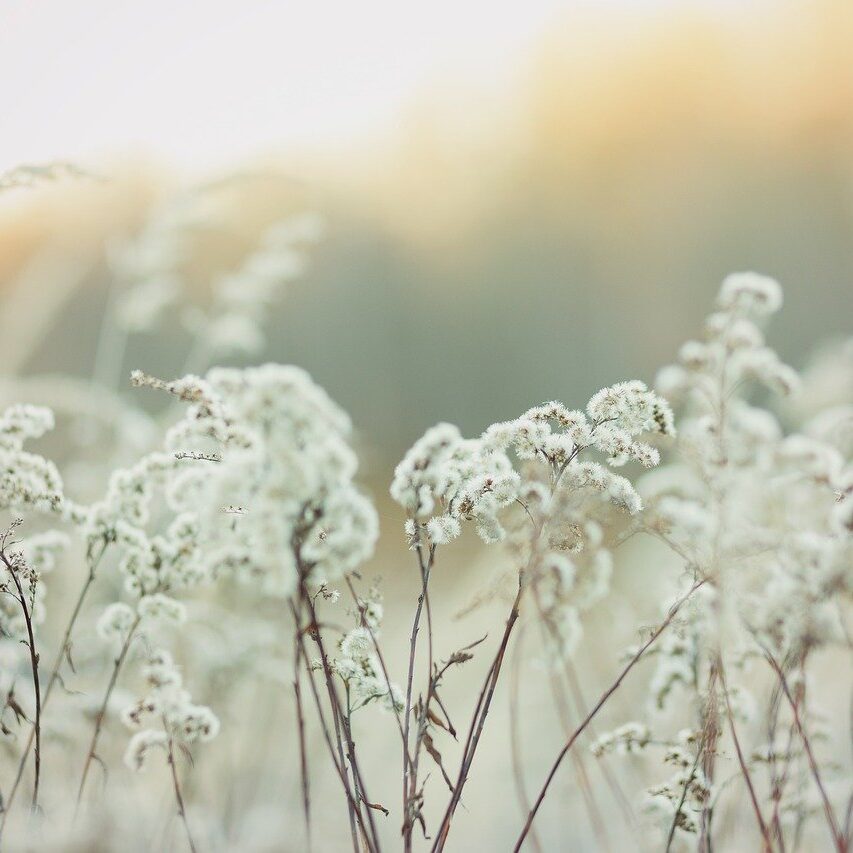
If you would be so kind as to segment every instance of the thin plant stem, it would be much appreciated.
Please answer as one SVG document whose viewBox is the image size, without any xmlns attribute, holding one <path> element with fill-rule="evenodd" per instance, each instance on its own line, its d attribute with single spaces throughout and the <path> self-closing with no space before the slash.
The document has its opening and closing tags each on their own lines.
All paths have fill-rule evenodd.
<svg viewBox="0 0 853 853">
<path fill-rule="evenodd" d="M 310 787 L 305 732 L 305 726 L 300 681 L 300 646 L 299 642 L 300 626 L 297 620 L 298 616 L 294 611 L 294 644 L 293 677 L 294 699 L 298 730 L 298 738 L 300 758 L 300 774 L 307 847 L 310 852 L 312 848 L 311 815 Z"/>
<path fill-rule="evenodd" d="M 530 811 L 530 801 L 524 777 L 522 758 L 522 752 L 519 728 L 519 719 L 518 706 L 520 682 L 520 662 L 525 632 L 522 626 L 511 658 L 509 687 L 509 712 L 511 757 L 517 797 L 523 815 Z M 531 833 L 531 843 L 536 853 L 541 853 L 542 848 L 535 830 Z"/>
<path fill-rule="evenodd" d="M 726 712 L 741 772 L 746 783 L 752 805 L 762 837 L 765 851 L 772 851 L 772 845 L 768 829 L 760 808 L 750 773 L 742 752 L 734 720 L 721 657 L 717 657 L 716 668 L 720 679 L 726 706 Z"/>
<path fill-rule="evenodd" d="M 165 719 L 164 718 L 163 723 L 168 739 L 168 754 L 167 761 L 170 768 L 176 802 L 177 810 L 183 825 L 191 853 L 197 853 L 197 849 L 194 842 L 187 817 L 183 798 L 177 772 L 173 746 L 173 739 L 168 729 Z"/>
<path fill-rule="evenodd" d="M 428 588 L 429 579 L 435 556 L 435 546 L 430 546 L 428 559 L 424 561 L 422 546 L 418 541 L 416 549 L 421 576 L 421 592 L 418 599 L 409 640 L 409 654 L 403 718 L 403 823 L 402 830 L 405 853 L 410 853 L 412 846 L 412 835 L 414 820 L 412 798 L 416 792 L 416 779 L 414 787 L 410 784 L 411 767 L 416 759 L 417 751 L 411 758 L 409 751 L 410 728 L 412 708 L 413 682 L 419 626 Z"/>
<path fill-rule="evenodd" d="M 77 793 L 76 808 L 79 809 L 88 774 L 93 760 L 95 759 L 98 742 L 106 714 L 108 705 L 137 629 L 142 618 L 138 614 L 129 629 L 118 656 L 115 660 L 111 674 L 98 712 L 96 717 L 92 736 L 83 769 Z"/>
<path fill-rule="evenodd" d="M 834 811 L 830 802 L 816 761 L 812 749 L 810 740 L 801 720 L 798 704 L 792 695 L 784 673 L 775 658 L 765 648 L 765 656 L 778 677 L 784 693 L 791 707 L 795 725 L 803 743 L 811 773 L 819 792 L 828 825 L 837 849 L 843 853 L 847 850 L 847 843 L 839 827 Z"/>
<path fill-rule="evenodd" d="M 359 610 L 361 622 L 368 632 L 378 659 L 390 698 L 393 690 L 392 684 L 382 650 L 375 632 L 364 617 L 365 609 L 358 596 L 350 576 L 346 575 L 345 580 L 354 602 Z M 403 723 L 398 709 L 391 701 L 391 707 L 404 747 L 406 744 Z"/>
<path fill-rule="evenodd" d="M 42 699 L 42 711 L 46 708 L 55 685 L 59 680 L 59 672 L 68 652 L 71 642 L 71 637 L 78 618 L 94 581 L 97 569 L 107 548 L 107 543 L 103 541 L 102 546 L 95 559 L 90 562 L 89 569 L 86 580 L 81 589 L 66 627 L 51 671 L 47 681 Z M 19 762 L 14 782 L 4 803 L 5 807 L 0 818 L 0 840 L 4 829 L 7 817 L 14 801 L 22 779 L 27 759 L 35 741 L 35 731 L 33 727 L 30 732 Z"/>
<path fill-rule="evenodd" d="M 520 605 L 525 588 L 523 573 L 519 573 L 518 590 L 507 619 L 503 637 L 479 695 L 466 742 L 458 776 L 432 848 L 433 853 L 443 850 L 447 839 L 453 817 L 461 799 L 463 789 L 468 777 L 490 708 L 505 655 L 513 629 L 518 619 Z"/>
<path fill-rule="evenodd" d="M 352 842 L 355 853 L 359 853 L 360 848 L 355 820 L 355 806 L 348 776 L 345 766 L 342 762 L 343 756 L 338 737 L 337 749 L 332 737 L 314 677 L 312 668 L 304 642 L 304 630 L 300 627 L 297 632 L 300 653 L 316 708 L 322 731 L 331 759 L 340 779 L 347 800 Z M 301 625 L 299 612 L 297 606 L 291 602 L 291 608 L 297 625 Z"/>
<path fill-rule="evenodd" d="M 616 679 L 602 695 L 596 704 L 577 728 L 560 751 L 548 773 L 538 796 L 528 816 L 514 847 L 514 851 L 519 851 L 529 833 L 534 820 L 561 763 L 578 738 L 617 689 L 628 674 L 669 625 L 685 602 L 705 583 L 706 578 L 699 578 L 691 587 L 670 609 L 664 621 L 654 630 L 649 638 L 635 654 L 622 670 Z"/>
<path fill-rule="evenodd" d="M 603 756 L 595 763 L 597 763 L 605 780 L 621 810 L 627 826 L 632 829 L 636 824 L 636 818 L 629 801 L 617 780 L 613 775 L 607 762 L 607 758 Z M 566 679 L 573 697 L 574 702 L 579 718 L 587 715 L 589 710 L 574 666 L 571 660 L 567 660 L 565 666 Z M 596 738 L 596 731 L 591 723 L 588 728 L 588 736 Z"/>
<path fill-rule="evenodd" d="M 355 807 L 355 815 L 358 819 L 368 848 L 375 851 L 379 850 L 378 835 L 372 813 L 373 808 L 365 792 L 365 786 L 355 753 L 355 747 L 342 704 L 337 692 L 313 602 L 306 587 L 304 567 L 298 557 L 297 561 L 300 566 L 300 595 L 311 619 L 311 636 L 317 646 L 319 653 L 336 731 L 342 767 L 346 769 L 341 736 L 342 731 L 346 744 L 350 769 L 353 779 L 354 799 L 350 799 L 350 805 Z M 362 802 L 367 807 L 366 818 L 361 809 Z"/>
<path fill-rule="evenodd" d="M 610 850 L 611 848 L 603 820 L 591 786 L 586 767 L 579 753 L 573 751 L 572 759 L 585 805 L 598 846 L 602 850 Z M 558 671 L 551 671 L 549 681 L 556 708 L 562 724 L 565 737 L 571 733 L 572 727 L 568 699 Z M 534 598 L 540 619 L 540 627 L 543 639 L 546 644 L 550 643 L 555 646 L 555 654 L 559 655 L 558 636 L 554 626 L 543 610 L 535 584 L 533 588 Z M 529 801 L 523 813 L 525 815 L 531 810 Z"/>
<path fill-rule="evenodd" d="M 698 765 L 702 757 L 704 746 L 704 737 L 700 745 L 690 772 L 683 785 L 679 801 L 676 806 L 672 822 L 667 837 L 665 849 L 665 853 L 670 853 L 678 823 L 678 817 L 684 805 L 689 788 L 691 783 L 695 777 Z"/>
<path fill-rule="evenodd" d="M 409 769 L 409 802 L 413 802 L 417 794 L 417 786 L 420 755 L 426 734 L 428 719 L 428 714 L 437 684 L 438 676 L 434 668 L 433 645 L 433 635 L 431 607 L 428 585 L 424 584 L 423 592 L 427 625 L 427 661 L 429 676 L 427 686 L 426 696 L 420 708 L 420 712 L 412 759 Z M 409 825 L 409 840 L 413 828 Z"/>
<path fill-rule="evenodd" d="M 41 771 L 41 718 L 42 706 L 40 680 L 38 668 L 39 656 L 36 648 L 30 608 L 27 605 L 25 595 L 16 569 L 6 556 L 5 552 L 0 551 L 0 555 L 15 585 L 25 621 L 35 700 L 35 710 L 33 730 L 35 739 L 34 754 L 34 783 L 31 804 L 31 810 L 34 814 L 38 809 L 38 800 Z"/>
</svg>

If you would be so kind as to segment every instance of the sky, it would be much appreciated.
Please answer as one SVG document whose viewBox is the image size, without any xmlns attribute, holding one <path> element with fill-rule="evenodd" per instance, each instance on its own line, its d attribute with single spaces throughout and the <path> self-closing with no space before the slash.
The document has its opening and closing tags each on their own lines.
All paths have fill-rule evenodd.
<svg viewBox="0 0 853 853">
<path fill-rule="evenodd" d="M 0 169 L 22 162 L 85 157 L 108 153 L 148 153 L 187 168 L 212 166 L 281 145 L 309 145 L 343 135 L 360 134 L 392 118 L 402 102 L 448 67 L 470 76 L 498 73 L 544 29 L 559 5 L 555 0 L 530 0 L 526 3 L 458 2 L 401 3 L 390 0 L 274 2 L 210 0 L 190 4 L 159 0 L 131 4 L 107 0 L 72 4 L 54 0 L 36 2 L 4 2 L 0 28 L 0 77 L 5 115 L 0 136 Z"/>
<path fill-rule="evenodd" d="M 496 3 L 492 0 L 360 0 L 356 2 L 321 0 L 207 0 L 203 2 L 95 0 L 71 3 L 64 0 L 3 0 L 0 17 L 0 172 L 24 162 L 72 159 L 82 162 L 108 156 L 145 156 L 179 169 L 203 172 L 235 165 L 240 160 L 293 147 L 303 148 L 360 138 L 394 123 L 406 103 L 431 85 L 452 85 L 453 79 L 498 87 L 555 21 L 584 8 L 610 4 L 620 11 L 658 11 L 672 0 L 530 0 Z"/>
</svg>

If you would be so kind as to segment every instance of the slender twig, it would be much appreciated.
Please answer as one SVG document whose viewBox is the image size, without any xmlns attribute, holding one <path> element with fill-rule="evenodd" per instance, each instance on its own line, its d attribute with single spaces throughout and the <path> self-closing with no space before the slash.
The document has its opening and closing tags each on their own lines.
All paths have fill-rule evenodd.
<svg viewBox="0 0 853 853">
<path fill-rule="evenodd" d="M 170 768 L 178 813 L 180 817 L 184 827 L 189 847 L 192 853 L 196 853 L 197 848 L 195 846 L 187 817 L 183 798 L 177 773 L 173 747 L 173 740 L 164 717 L 163 725 L 167 735 L 168 741 L 167 747 L 168 751 L 167 761 Z"/>
<path fill-rule="evenodd" d="M 518 723 L 519 719 L 518 707 L 520 680 L 520 662 L 523 645 L 522 641 L 525 634 L 523 626 L 519 633 L 511 660 L 509 686 L 509 711 L 511 758 L 517 798 L 523 814 L 529 813 L 530 807 L 530 802 L 524 778 L 519 727 Z M 534 850 L 540 853 L 542 848 L 535 829 L 531 835 L 531 842 Z"/>
<path fill-rule="evenodd" d="M 293 678 L 294 699 L 298 729 L 298 737 L 300 756 L 300 772 L 307 847 L 310 852 L 312 848 L 311 819 L 309 773 L 308 768 L 304 717 L 300 683 L 300 647 L 299 638 L 301 627 L 297 620 L 298 614 L 294 612 L 294 645 Z"/>
<path fill-rule="evenodd" d="M 39 656 L 36 648 L 32 620 L 31 608 L 27 606 L 26 598 L 18 574 L 18 567 L 6 556 L 5 551 L 0 550 L 0 555 L 17 590 L 18 598 L 24 617 L 28 639 L 26 643 L 28 647 L 32 673 L 35 701 L 35 709 L 33 729 L 35 738 L 34 759 L 34 782 L 31 806 L 33 812 L 38 811 L 38 800 L 41 769 L 41 718 L 42 706 L 40 680 L 38 668 Z"/>
<path fill-rule="evenodd" d="M 418 722 L 412 759 L 409 766 L 409 803 L 414 802 L 417 795 L 417 788 L 420 757 L 427 733 L 427 726 L 433 697 L 441 675 L 435 670 L 433 652 L 433 635 L 431 606 L 428 586 L 425 584 L 423 589 L 427 626 L 427 663 L 429 675 L 425 699 L 421 699 L 418 717 Z M 411 837 L 411 824 L 409 830 L 409 840 Z"/>
<path fill-rule="evenodd" d="M 78 811 L 81 802 L 86 780 L 92 763 L 96 756 L 97 746 L 110 699 L 113 692 L 133 639 L 142 617 L 137 615 L 130 627 L 116 659 L 98 712 L 95 721 L 92 735 L 78 789 L 76 802 Z"/>
<path fill-rule="evenodd" d="M 612 695 L 619 687 L 623 680 L 673 620 L 683 604 L 705 583 L 706 578 L 699 578 L 691 587 L 670 609 L 665 619 L 653 632 L 649 638 L 640 648 L 622 670 L 614 682 L 602 695 L 596 704 L 570 737 L 557 756 L 547 776 L 533 807 L 530 812 L 514 847 L 514 851 L 520 850 L 551 783 L 561 763 L 578 738 Z"/>
<path fill-rule="evenodd" d="M 676 805 L 672 822 L 668 834 L 665 847 L 665 853 L 670 853 L 675 834 L 678 824 L 678 819 L 686 800 L 690 785 L 695 777 L 698 766 L 703 754 L 704 742 L 704 737 L 698 748 L 697 753 L 689 774 L 684 782 L 679 800 Z"/>
<path fill-rule="evenodd" d="M 97 569 L 108 546 L 105 540 L 96 557 L 90 563 L 87 577 L 81 589 L 70 617 L 67 624 L 50 674 L 47 681 L 42 699 L 42 712 L 47 706 L 54 686 L 59 680 L 59 674 L 62 664 L 66 657 L 71 644 L 71 637 L 78 618 L 95 578 Z M 14 782 L 5 801 L 0 824 L 0 840 L 2 835 L 9 812 L 14 801 L 22 779 L 27 759 L 35 741 L 35 731 L 32 727 L 20 759 Z"/>
<path fill-rule="evenodd" d="M 778 677 L 784 693 L 791 707 L 795 724 L 803 744 L 811 772 L 820 795 L 827 822 L 837 849 L 843 853 L 848 848 L 845 839 L 839 827 L 835 813 L 830 802 L 816 761 L 812 749 L 810 740 L 801 720 L 798 703 L 794 699 L 783 671 L 773 656 L 768 650 L 764 649 L 766 658 Z"/>
<path fill-rule="evenodd" d="M 509 613 L 501 642 L 486 677 L 483 687 L 480 692 L 463 753 L 463 756 L 454 789 L 438 830 L 432 849 L 433 853 L 439 853 L 445 846 L 452 819 L 461 799 L 463 789 L 468 777 L 490 708 L 511 634 L 519 616 L 519 608 L 525 588 L 523 573 L 519 573 L 518 590 Z"/>
<path fill-rule="evenodd" d="M 636 824 L 636 819 L 629 801 L 617 780 L 612 773 L 605 756 L 601 756 L 597 763 L 605 780 L 621 810 L 627 826 L 632 829 Z M 567 658 L 565 665 L 566 679 L 569 685 L 579 717 L 585 716 L 589 710 L 574 666 L 571 660 Z M 593 738 L 597 737 L 595 728 L 591 723 L 588 727 L 588 735 Z"/>
<path fill-rule="evenodd" d="M 365 607 L 358 595 L 352 582 L 351 577 L 347 574 L 345 581 L 355 603 L 358 608 L 361 622 L 368 632 L 378 659 L 382 671 L 389 697 L 393 694 L 393 687 L 377 635 L 365 617 Z M 403 744 L 406 745 L 404 730 L 400 712 L 391 700 L 390 706 L 395 718 Z"/>
<path fill-rule="evenodd" d="M 366 794 L 364 782 L 356 756 L 351 732 L 335 683 L 326 651 L 313 602 L 305 583 L 306 570 L 297 551 L 297 564 L 300 570 L 300 596 L 311 620 L 310 634 L 318 649 L 330 704 L 332 708 L 333 720 L 341 753 L 339 757 L 344 769 L 345 764 L 341 739 L 341 732 L 346 743 L 347 753 L 352 774 L 355 797 L 349 799 L 349 806 L 355 808 L 355 815 L 362 829 L 364 840 L 371 851 L 379 851 L 378 835 L 373 817 L 371 804 Z M 362 802 L 367 806 L 366 816 L 362 813 L 361 806 Z"/>
<path fill-rule="evenodd" d="M 581 755 L 576 751 L 572 751 L 572 760 L 584 802 L 596 840 L 598 849 L 610 851 L 611 847 L 603 819 L 591 785 L 585 764 Z M 559 670 L 555 670 L 550 673 L 549 682 L 557 711 L 562 723 L 564 736 L 568 736 L 573 729 L 566 690 L 559 676 Z M 544 610 L 537 588 L 533 585 L 534 598 L 540 619 L 540 628 L 544 641 L 553 645 L 555 654 L 559 655 L 559 638 L 555 626 Z M 531 810 L 529 801 L 522 814 L 525 815 Z M 531 832 L 531 841 L 533 841 L 535 828 Z"/>
<path fill-rule="evenodd" d="M 332 733 L 328 723 L 326 717 L 315 680 L 311 663 L 308 656 L 304 641 L 304 629 L 300 629 L 297 633 L 300 655 L 305 668 L 321 727 L 333 764 L 340 779 L 347 801 L 352 842 L 355 853 L 359 853 L 360 849 L 355 819 L 355 805 L 346 768 L 342 762 L 343 754 L 338 736 L 337 750 L 332 738 Z M 291 607 L 296 624 L 300 624 L 300 618 L 298 610 L 295 604 L 291 602 Z"/>
<path fill-rule="evenodd" d="M 409 746 L 414 672 L 419 628 L 422 612 L 427 595 L 429 579 L 435 556 L 435 545 L 428 548 L 428 556 L 425 561 L 421 544 L 419 540 L 415 546 L 421 577 L 421 592 L 418 599 L 409 640 L 409 660 L 408 664 L 403 721 L 403 818 L 402 832 L 405 853 L 410 853 L 412 845 L 412 834 L 415 818 L 413 803 L 413 797 L 416 792 L 416 779 L 412 780 L 412 770 L 417 759 L 417 749 L 410 757 Z M 430 666 L 430 678 L 432 674 Z"/>
<path fill-rule="evenodd" d="M 720 680 L 725 701 L 727 716 L 740 768 L 748 790 L 751 802 L 759 827 L 762 837 L 765 851 L 772 851 L 772 845 L 770 835 L 759 804 L 750 773 L 742 752 L 731 707 L 730 698 L 727 686 L 722 659 L 718 655 L 716 663 L 716 667 Z"/>
<path fill-rule="evenodd" d="M 721 732 L 719 722 L 719 705 L 717 697 L 718 663 L 715 659 L 709 668 L 706 692 L 707 699 L 701 719 L 701 726 L 703 734 L 702 767 L 705 782 L 709 786 L 713 784 L 716 763 L 717 743 Z M 712 853 L 712 825 L 714 813 L 714 803 L 706 800 L 703 805 L 700 817 L 699 848 L 700 853 Z M 697 658 L 694 664 L 694 687 L 698 686 L 699 674 L 699 662 Z"/>
</svg>

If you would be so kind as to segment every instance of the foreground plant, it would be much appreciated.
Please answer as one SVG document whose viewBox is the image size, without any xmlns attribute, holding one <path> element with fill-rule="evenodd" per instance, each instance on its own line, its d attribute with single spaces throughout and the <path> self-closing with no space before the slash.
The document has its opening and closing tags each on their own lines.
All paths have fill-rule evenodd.
<svg viewBox="0 0 853 853">
<path fill-rule="evenodd" d="M 827 788 L 828 763 L 822 770 L 811 749 L 819 730 L 817 709 L 807 703 L 808 663 L 822 647 L 850 647 L 843 614 L 853 592 L 851 522 L 853 515 L 853 471 L 838 445 L 802 434 L 786 435 L 771 412 L 746 400 L 757 383 L 777 393 L 791 394 L 799 378 L 765 346 L 758 322 L 781 308 L 782 292 L 776 282 L 750 273 L 728 277 L 719 293 L 718 311 L 706 320 L 706 340 L 689 342 L 681 349 L 680 364 L 662 371 L 658 383 L 670 395 L 684 401 L 679 454 L 670 465 L 648 478 L 644 528 L 701 570 L 708 583 L 680 611 L 672 629 L 656 648 L 657 669 L 650 683 L 652 702 L 648 721 L 627 725 L 597 742 L 596 752 L 657 750 L 674 775 L 649 790 L 649 806 L 658 816 L 668 850 L 678 835 L 696 834 L 700 850 L 711 849 L 716 816 L 743 783 L 764 849 L 784 850 L 799 837 L 809 814 L 807 777 L 814 785 L 833 845 L 843 851 L 849 842 L 849 804 L 832 803 Z M 673 704 L 692 709 L 689 725 L 677 734 L 662 734 L 657 719 Z M 730 737 L 737 766 L 724 758 L 726 729 Z M 850 416 L 838 410 L 836 425 Z"/>
<path fill-rule="evenodd" d="M 88 567 L 44 690 L 35 631 L 45 614 L 42 576 L 66 542 L 53 530 L 0 544 L 6 604 L 0 608 L 3 631 L 28 650 L 32 709 L 11 681 L 4 708 L 29 728 L 18 752 L 17 775 L 5 800 L 6 818 L 34 748 L 33 809 L 39 802 L 44 715 L 52 688 L 73 670 L 72 639 L 82 624 L 93 628 L 99 643 L 88 645 L 96 702 L 69 744 L 78 761 L 77 804 L 94 803 L 93 768 L 110 765 L 108 731 L 114 715 L 135 731 L 125 749 L 125 764 L 135 772 L 161 753 L 170 771 L 170 797 L 192 851 L 203 848 L 202 820 L 190 809 L 193 777 L 177 766 L 195 748 L 245 719 L 219 712 L 229 697 L 216 689 L 193 643 L 234 619 L 235 634 L 252 652 L 227 664 L 247 682 L 284 667 L 283 683 L 293 703 L 301 805 L 309 847 L 321 826 L 312 797 L 311 733 L 319 735 L 340 793 L 353 851 L 380 851 L 391 824 L 408 852 L 422 835 L 434 851 L 445 850 L 474 767 L 511 649 L 524 631 L 542 638 L 536 653 L 560 711 L 562 744 L 531 797 L 516 765 L 516 785 L 524 816 L 514 849 L 534 840 L 536 819 L 567 756 L 573 756 L 581 794 L 594 824 L 603 822 L 577 747 L 590 736 L 594 755 L 657 756 L 668 771 L 645 791 L 648 815 L 664 848 L 691 843 L 709 852 L 719 840 L 724 817 L 738 812 L 739 785 L 764 849 L 786 851 L 812 830 L 815 802 L 835 849 L 849 845 L 853 800 L 838 795 L 812 695 L 809 667 L 821 649 L 851 647 L 845 622 L 853 586 L 853 485 L 846 408 L 812 412 L 798 432 L 786 434 L 755 389 L 790 395 L 799 379 L 765 344 L 759 323 L 781 306 L 781 289 L 771 280 L 745 273 L 725 280 L 703 341 L 689 342 L 652 391 L 640 381 L 622 382 L 595 393 L 582 411 L 552 400 L 468 439 L 449 423 L 436 425 L 414 444 L 395 470 L 390 494 L 405 513 L 405 541 L 413 555 L 418 597 L 413 597 L 403 672 L 388 669 L 404 650 L 388 647 L 382 591 L 363 579 L 379 535 L 378 511 L 359 485 L 350 418 L 302 369 L 271 364 L 242 369 L 218 368 L 168 381 L 134 371 L 131 384 L 166 395 L 184 409 L 158 446 L 112 473 L 100 498 L 86 504 L 67 499 L 56 466 L 23 448 L 53 425 L 50 411 L 16 406 L 0 417 L 0 508 L 66 524 L 84 543 Z M 682 564 L 677 580 L 655 575 L 662 615 L 606 679 L 597 699 L 588 705 L 573 664 L 586 653 L 584 622 L 613 595 L 614 552 L 642 532 L 660 540 Z M 460 648 L 448 644 L 445 621 L 430 596 L 450 548 L 469 529 L 483 541 L 495 566 L 486 597 L 507 601 L 497 640 L 482 636 Z M 255 309 L 230 305 L 241 292 L 233 280 L 222 284 L 223 317 L 238 316 L 237 328 L 258 330 L 272 284 L 292 265 L 293 228 L 275 228 L 240 274 L 256 284 Z M 362 720 L 392 726 L 399 739 L 401 790 L 379 792 L 370 772 Z M 600 735 L 593 722 L 643 661 L 654 658 L 647 711 Z M 451 680 L 488 648 L 487 666 L 460 708 L 447 701 Z M 625 779 L 608 778 L 612 795 L 628 808 Z M 564 712 L 563 683 L 572 691 L 578 722 Z M 131 703 L 121 700 L 125 682 L 142 682 Z M 228 658 L 227 641 L 219 640 L 207 657 Z M 666 397 L 678 402 L 683 412 L 677 429 Z M 449 761 L 448 738 L 459 739 L 459 759 Z M 511 715 L 514 758 L 521 720 Z M 217 307 L 205 323 L 222 331 Z"/>
</svg>

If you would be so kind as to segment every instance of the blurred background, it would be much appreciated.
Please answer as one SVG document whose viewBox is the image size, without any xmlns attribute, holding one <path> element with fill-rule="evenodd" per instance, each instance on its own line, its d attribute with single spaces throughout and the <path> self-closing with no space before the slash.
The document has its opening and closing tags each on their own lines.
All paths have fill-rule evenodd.
<svg viewBox="0 0 853 853">
<path fill-rule="evenodd" d="M 238 177 L 220 200 L 237 235 L 293 209 L 319 212 L 327 226 L 305 274 L 274 307 L 264 358 L 302 363 L 353 415 L 357 428 L 395 456 L 430 422 L 449 417 L 471 432 L 545 398 L 580 399 L 619 376 L 648 378 L 697 327 L 723 274 L 750 267 L 780 278 L 788 301 L 776 330 L 782 355 L 798 363 L 817 336 L 848 331 L 853 303 L 853 41 L 853 8 L 846 2 L 622 2 L 432 3 L 420 8 L 378 0 L 360 4 L 216 1 L 199 10 L 191 4 L 6 4 L 0 36 L 0 83 L 6 108 L 0 140 L 0 171 L 22 164 L 70 160 L 107 180 L 63 182 L 0 194 L 0 291 L 4 316 L 14 311 L 15 331 L 0 338 L 3 369 L 16 372 L 91 371 L 109 281 L 104 247 L 134 234 L 153 205 L 174 193 L 226 175 Z M 125 364 L 172 376 L 183 341 L 177 335 L 131 341 Z M 218 236 L 215 254 L 203 244 L 190 264 L 230 263 Z M 205 289 L 203 271 L 192 286 Z"/>
<path fill-rule="evenodd" d="M 308 244 L 261 318 L 265 338 L 215 360 L 239 365 L 273 360 L 303 365 L 353 417 L 368 484 L 379 501 L 386 538 L 373 573 L 387 578 L 387 595 L 411 601 L 416 575 L 401 542 L 399 511 L 383 501 L 394 464 L 428 425 L 450 419 L 470 435 L 552 397 L 577 407 L 605 383 L 635 377 L 650 381 L 683 340 L 697 334 L 721 278 L 732 270 L 755 269 L 780 279 L 787 301 L 769 339 L 786 360 L 801 366 L 817 340 L 850 333 L 853 310 L 853 6 L 845 0 L 640 0 L 395 3 L 385 0 L 345 4 L 211 0 L 203 4 L 96 0 L 82 5 L 9 0 L 0 21 L 0 177 L 0 253 L 0 401 L 48 402 L 69 414 L 71 428 L 52 440 L 73 496 L 90 499 L 103 489 L 94 465 L 129 459 L 156 440 L 155 423 L 122 407 L 151 404 L 126 382 L 132 367 L 170 378 L 211 361 L 198 351 L 198 313 L 213 309 L 223 277 L 240 268 L 271 224 L 301 216 Z M 246 819 L 217 842 L 219 849 L 291 849 L 280 833 L 299 818 L 298 790 L 292 779 L 270 799 L 258 794 L 257 755 L 235 743 L 209 760 L 248 784 L 228 806 Z M 487 829 L 475 816 L 494 806 L 494 787 L 471 784 L 455 847 L 490 841 L 499 844 L 519 821 L 508 777 L 503 708 L 481 771 L 505 783 L 507 803 Z M 653 619 L 660 606 L 641 575 L 620 581 L 621 597 L 591 630 L 592 646 L 609 664 L 597 678 L 595 655 L 579 667 L 603 686 L 619 650 L 635 638 L 637 608 Z M 155 290 L 131 300 L 133 246 L 178 208 L 182 250 L 166 266 L 181 296 Z M 567 777 L 565 804 L 542 814 L 549 849 L 599 849 Z M 482 581 L 474 571 L 435 579 L 450 616 L 477 595 Z M 529 742 L 531 777 L 538 779 L 560 738 Z M 104 421 L 97 429 L 75 417 L 82 400 L 95 401 Z M 404 638 L 408 613 L 388 619 L 387 636 Z M 476 616 L 458 631 L 469 642 L 486 618 Z M 459 569 L 472 566 L 472 543 L 455 552 Z M 531 715 L 541 702 L 535 691 L 520 700 Z M 396 758 L 390 723 L 385 755 L 390 767 Z M 111 430 L 114 459 L 98 430 Z M 43 168 L 14 173 L 24 163 Z"/>
</svg>

